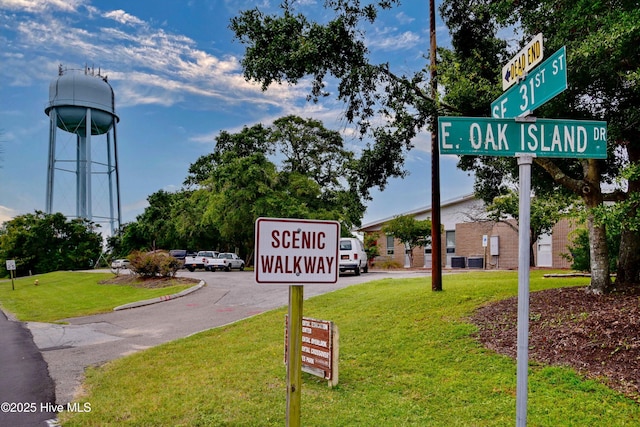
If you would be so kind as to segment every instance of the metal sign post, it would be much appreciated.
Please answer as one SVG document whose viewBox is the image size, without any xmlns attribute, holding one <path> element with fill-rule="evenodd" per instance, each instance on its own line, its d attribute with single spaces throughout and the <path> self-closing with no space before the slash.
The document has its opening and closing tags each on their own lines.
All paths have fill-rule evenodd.
<svg viewBox="0 0 640 427">
<path fill-rule="evenodd" d="M 527 426 L 528 376 L 528 345 L 529 323 L 529 292 L 530 278 L 529 274 L 530 256 L 529 248 L 530 238 L 531 169 L 533 155 L 518 155 L 519 173 L 519 254 L 518 279 L 518 310 L 517 333 L 517 379 L 516 402 L 516 427 L 523 427 Z"/>
<path fill-rule="evenodd" d="M 15 290 L 14 282 L 16 266 L 15 260 L 6 260 L 6 268 L 10 273 L 11 280 L 12 284 L 12 290 Z"/>
</svg>

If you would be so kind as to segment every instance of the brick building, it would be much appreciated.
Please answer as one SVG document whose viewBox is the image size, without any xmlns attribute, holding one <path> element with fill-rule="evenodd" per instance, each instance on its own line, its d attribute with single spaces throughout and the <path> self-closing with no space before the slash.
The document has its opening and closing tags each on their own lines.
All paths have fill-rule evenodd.
<svg viewBox="0 0 640 427">
<path fill-rule="evenodd" d="M 442 236 L 442 267 L 453 268 L 518 269 L 518 231 L 516 221 L 496 222 L 487 219 L 484 203 L 470 194 L 459 198 L 446 201 L 441 204 L 441 222 L 444 229 Z M 533 257 L 537 267 L 561 268 L 570 268 L 570 262 L 561 255 L 568 252 L 569 233 L 577 227 L 571 219 L 563 219 L 555 225 L 550 234 L 540 238 L 534 245 Z M 376 234 L 379 253 L 377 260 L 391 260 L 409 268 L 409 259 L 403 244 L 391 235 L 387 235 L 381 230 L 385 223 L 394 218 L 390 217 L 364 225 L 358 230 L 365 234 Z M 431 246 L 413 249 L 413 267 L 431 267 Z M 431 208 L 427 207 L 403 213 L 398 215 L 412 215 L 417 220 L 431 219 Z"/>
</svg>

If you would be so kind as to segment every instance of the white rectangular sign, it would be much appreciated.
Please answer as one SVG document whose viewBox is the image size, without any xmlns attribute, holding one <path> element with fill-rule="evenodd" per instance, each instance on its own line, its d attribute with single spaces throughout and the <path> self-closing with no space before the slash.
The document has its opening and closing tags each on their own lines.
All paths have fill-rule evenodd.
<svg viewBox="0 0 640 427">
<path fill-rule="evenodd" d="M 9 271 L 15 271 L 16 269 L 16 264 L 15 260 L 6 260 L 6 269 Z"/>
<path fill-rule="evenodd" d="M 271 218 L 259 218 L 255 225 L 255 279 L 258 284 L 294 284 L 299 285 L 307 283 L 337 283 L 339 269 L 338 260 L 340 229 L 340 224 L 336 221 L 328 221 L 297 219 Z"/>
<path fill-rule="evenodd" d="M 502 68 L 502 72 L 501 74 L 503 90 L 506 90 L 518 81 L 518 79 L 524 75 L 542 61 L 544 52 L 543 49 L 543 37 L 542 33 L 539 33 L 519 52 Z"/>
</svg>

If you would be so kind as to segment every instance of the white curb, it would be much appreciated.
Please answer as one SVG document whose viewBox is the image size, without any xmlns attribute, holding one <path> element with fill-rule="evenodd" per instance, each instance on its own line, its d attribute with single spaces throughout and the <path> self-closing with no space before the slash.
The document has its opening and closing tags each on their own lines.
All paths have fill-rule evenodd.
<svg viewBox="0 0 640 427">
<path fill-rule="evenodd" d="M 203 280 L 198 285 L 188 288 L 178 293 L 174 294 L 157 297 L 150 299 L 130 303 L 115 307 L 113 311 L 135 308 L 167 301 L 182 297 L 198 290 L 206 284 Z"/>
</svg>

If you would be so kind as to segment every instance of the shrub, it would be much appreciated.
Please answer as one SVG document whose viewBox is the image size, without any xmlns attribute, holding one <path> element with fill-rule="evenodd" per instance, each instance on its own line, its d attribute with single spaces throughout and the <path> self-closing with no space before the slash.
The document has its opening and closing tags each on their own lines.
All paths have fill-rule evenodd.
<svg viewBox="0 0 640 427">
<path fill-rule="evenodd" d="M 399 269 L 404 267 L 398 262 L 394 260 L 387 257 L 380 257 L 375 260 L 375 267 L 379 269 L 387 270 L 392 269 Z"/>
<path fill-rule="evenodd" d="M 365 234 L 364 239 L 365 252 L 367 253 L 368 262 L 372 263 L 375 258 L 380 255 L 378 246 L 377 245 L 377 235 L 373 234 Z"/>
<path fill-rule="evenodd" d="M 173 257 L 167 251 L 158 251 L 143 253 L 145 252 L 135 251 L 128 258 L 131 263 L 130 267 L 131 271 L 143 277 L 154 277 L 158 276 L 165 277 L 175 277 L 176 273 L 181 265 L 180 261 Z"/>
<path fill-rule="evenodd" d="M 571 253 L 561 255 L 572 263 L 571 269 L 581 271 L 590 271 L 590 247 L 588 229 L 581 228 L 573 231 L 570 236 L 572 241 L 567 247 Z M 620 232 L 612 227 L 607 227 L 607 243 L 609 254 L 610 272 L 617 272 L 617 266 L 620 237 Z"/>
</svg>

